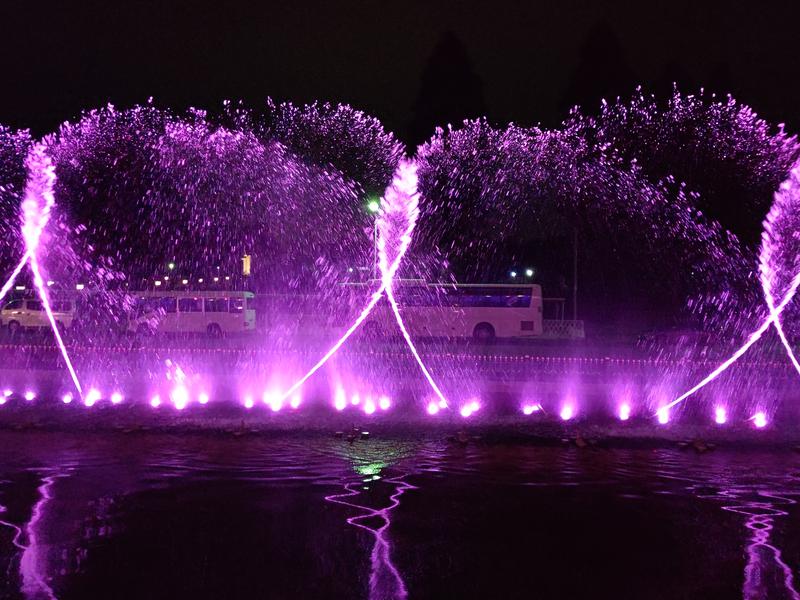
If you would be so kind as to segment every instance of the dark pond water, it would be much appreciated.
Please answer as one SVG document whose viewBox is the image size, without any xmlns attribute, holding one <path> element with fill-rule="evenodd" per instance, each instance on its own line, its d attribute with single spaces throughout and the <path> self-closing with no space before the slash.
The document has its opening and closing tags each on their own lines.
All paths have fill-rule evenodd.
<svg viewBox="0 0 800 600">
<path fill-rule="evenodd" d="M 327 437 L 297 436 L 239 438 L 206 436 L 2 433 L 0 437 L 0 597 L 84 599 L 204 598 L 482 598 L 794 598 L 800 558 L 800 455 L 788 451 L 722 450 L 701 455 L 669 449 L 584 449 L 513 444 L 459 445 L 437 440 L 373 439 L 351 443 Z"/>
</svg>

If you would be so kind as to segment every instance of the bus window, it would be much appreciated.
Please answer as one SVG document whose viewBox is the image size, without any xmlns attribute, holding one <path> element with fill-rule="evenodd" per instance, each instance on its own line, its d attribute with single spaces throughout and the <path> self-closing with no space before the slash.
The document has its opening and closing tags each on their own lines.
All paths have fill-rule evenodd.
<svg viewBox="0 0 800 600">
<path fill-rule="evenodd" d="M 136 309 L 135 313 L 137 318 L 153 312 L 159 309 L 161 305 L 160 298 L 138 298 L 136 302 Z"/>
<path fill-rule="evenodd" d="M 244 311 L 246 303 L 246 299 L 241 297 L 236 298 L 232 298 L 230 304 L 230 313 L 241 313 Z"/>
<path fill-rule="evenodd" d="M 199 298 L 180 298 L 178 301 L 178 305 L 179 311 L 183 313 L 190 312 L 203 312 L 202 300 Z"/>
<path fill-rule="evenodd" d="M 176 302 L 176 298 L 172 297 L 164 297 L 160 299 L 160 307 L 167 313 L 175 313 L 177 310 Z"/>
<path fill-rule="evenodd" d="M 228 298 L 207 298 L 204 300 L 205 304 L 205 312 L 211 313 L 229 312 Z"/>
</svg>

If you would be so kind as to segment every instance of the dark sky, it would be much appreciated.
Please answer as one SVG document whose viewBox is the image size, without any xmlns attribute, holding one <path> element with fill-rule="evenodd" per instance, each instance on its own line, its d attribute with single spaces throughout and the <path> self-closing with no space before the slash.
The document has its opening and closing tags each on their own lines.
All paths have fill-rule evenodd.
<svg viewBox="0 0 800 600">
<path fill-rule="evenodd" d="M 57 3 L 5 0 L 0 5 L 0 123 L 32 127 L 38 134 L 89 108 L 112 102 L 122 107 L 154 96 L 159 105 L 214 107 L 227 98 L 258 102 L 270 95 L 279 100 L 307 101 L 317 99 L 349 102 L 380 117 L 388 127 L 405 136 L 411 121 L 423 71 L 433 50 L 445 32 L 452 31 L 463 44 L 482 85 L 488 116 L 496 122 L 555 125 L 564 115 L 564 100 L 577 85 L 585 96 L 599 96 L 606 68 L 611 81 L 620 72 L 648 86 L 676 76 L 697 86 L 713 80 L 717 88 L 728 88 L 768 119 L 787 122 L 793 131 L 800 122 L 800 50 L 795 3 L 732 2 L 712 3 L 695 0 L 604 3 L 589 1 L 452 2 L 418 1 L 390 2 L 169 2 L 62 1 Z M 619 44 L 618 52 L 598 53 L 586 42 L 599 27 L 608 42 Z"/>
</svg>

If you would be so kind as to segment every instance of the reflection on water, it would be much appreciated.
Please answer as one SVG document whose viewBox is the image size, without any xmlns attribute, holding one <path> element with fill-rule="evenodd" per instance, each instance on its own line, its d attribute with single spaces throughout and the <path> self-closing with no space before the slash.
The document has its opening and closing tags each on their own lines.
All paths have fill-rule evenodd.
<svg viewBox="0 0 800 600">
<path fill-rule="evenodd" d="M 95 435 L 86 437 L 4 432 L 0 437 L 0 574 L 0 597 L 29 599 L 70 598 L 527 598 L 604 597 L 627 598 L 798 598 L 794 572 L 800 562 L 797 503 L 798 456 L 784 451 L 742 450 L 700 454 L 662 449 L 585 449 L 507 444 L 465 445 L 407 438 L 352 440 L 310 436 L 263 438 L 157 435 Z"/>
</svg>

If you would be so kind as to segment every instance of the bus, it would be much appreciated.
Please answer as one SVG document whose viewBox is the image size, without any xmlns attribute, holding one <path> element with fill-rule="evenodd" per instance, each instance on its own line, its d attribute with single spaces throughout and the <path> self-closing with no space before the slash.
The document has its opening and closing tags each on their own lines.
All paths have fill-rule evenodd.
<svg viewBox="0 0 800 600">
<path fill-rule="evenodd" d="M 224 334 L 253 331 L 256 324 L 256 312 L 253 306 L 254 293 L 243 291 L 137 291 L 129 293 L 134 300 L 132 314 L 128 320 L 127 331 L 141 335 L 184 333 L 205 333 L 212 337 L 218 337 Z"/>
<path fill-rule="evenodd" d="M 0 320 L 7 328 L 10 335 L 15 336 L 24 330 L 41 329 L 49 329 L 51 325 L 42 302 L 40 298 L 18 298 L 6 303 L 0 312 Z M 73 300 L 65 298 L 50 299 L 50 305 L 56 325 L 61 329 L 67 329 L 71 327 L 74 319 L 76 306 Z"/>
<path fill-rule="evenodd" d="M 541 337 L 543 332 L 543 306 L 541 285 L 535 284 L 429 284 L 419 280 L 395 280 L 393 290 L 404 322 L 410 334 L 415 337 L 435 337 L 470 338 L 482 342 L 490 342 L 498 338 L 532 338 Z M 363 324 L 363 334 L 368 337 L 375 336 L 398 335 L 399 329 L 387 300 L 381 300 Z M 351 314 L 357 314 L 359 304 L 368 301 L 369 293 L 377 284 L 342 284 L 351 288 Z"/>
</svg>

